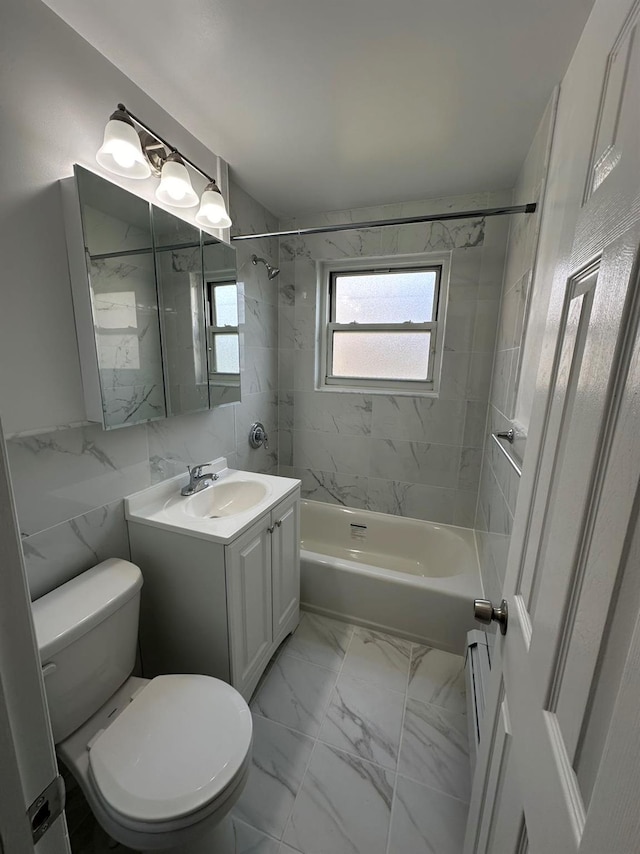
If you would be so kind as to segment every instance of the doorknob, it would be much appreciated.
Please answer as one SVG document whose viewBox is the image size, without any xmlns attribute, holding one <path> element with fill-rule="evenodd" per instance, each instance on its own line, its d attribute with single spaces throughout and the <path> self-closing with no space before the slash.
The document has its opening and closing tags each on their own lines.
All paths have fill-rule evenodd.
<svg viewBox="0 0 640 854">
<path fill-rule="evenodd" d="M 489 624 L 493 621 L 498 622 L 501 634 L 505 635 L 507 631 L 508 619 L 508 610 L 507 601 L 503 598 L 498 609 L 494 608 L 491 601 L 486 599 L 474 599 L 474 615 L 475 619 L 482 623 Z"/>
</svg>

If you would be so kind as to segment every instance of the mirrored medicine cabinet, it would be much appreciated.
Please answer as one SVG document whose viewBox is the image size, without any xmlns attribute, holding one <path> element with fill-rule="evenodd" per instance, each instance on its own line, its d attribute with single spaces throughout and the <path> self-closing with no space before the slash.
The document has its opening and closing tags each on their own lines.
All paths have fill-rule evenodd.
<svg viewBox="0 0 640 854">
<path fill-rule="evenodd" d="M 239 332 L 239 297 L 236 279 L 235 249 L 206 233 L 76 164 L 73 177 L 61 181 L 62 186 L 69 261 L 87 419 L 109 429 L 200 411 L 240 400 L 241 336 Z"/>
</svg>

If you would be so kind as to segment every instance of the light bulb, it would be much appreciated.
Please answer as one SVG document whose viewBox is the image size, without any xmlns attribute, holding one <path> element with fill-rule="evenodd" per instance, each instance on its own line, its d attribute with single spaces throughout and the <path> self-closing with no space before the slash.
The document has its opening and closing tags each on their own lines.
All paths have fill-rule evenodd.
<svg viewBox="0 0 640 854">
<path fill-rule="evenodd" d="M 131 146 L 123 142 L 119 141 L 113 145 L 111 153 L 113 158 L 118 165 L 128 169 L 132 167 L 136 161 L 135 151 Z"/>
<path fill-rule="evenodd" d="M 218 208 L 212 205 L 203 205 L 198 213 L 200 217 L 209 221 L 213 225 L 217 225 L 222 219 L 222 213 Z"/>
<path fill-rule="evenodd" d="M 178 201 L 184 198 L 186 189 L 183 183 L 179 181 L 170 179 L 165 182 L 165 187 L 168 194 L 173 200 Z"/>
</svg>

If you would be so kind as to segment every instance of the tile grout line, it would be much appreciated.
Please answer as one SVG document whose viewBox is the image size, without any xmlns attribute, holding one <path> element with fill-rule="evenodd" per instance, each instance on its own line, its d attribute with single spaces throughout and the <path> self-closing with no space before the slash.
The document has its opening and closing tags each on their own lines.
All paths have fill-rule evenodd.
<svg viewBox="0 0 640 854">
<path fill-rule="evenodd" d="M 396 773 L 396 769 L 388 767 L 377 761 L 370 759 L 343 747 L 339 747 L 321 739 L 318 733 L 317 739 L 320 743 L 332 749 L 340 751 L 348 755 L 375 766 L 386 772 Z M 348 674 L 344 674 L 346 679 L 351 679 L 364 685 L 376 687 L 377 689 L 388 693 L 406 697 L 406 690 L 402 692 L 398 690 L 380 686 L 378 683 L 364 678 L 358 675 Z M 330 705 L 333 694 L 336 689 L 338 680 L 343 674 L 343 668 L 349 648 L 352 644 L 350 639 L 340 670 L 338 672 L 338 676 L 323 718 L 323 723 Z M 363 628 L 371 632 L 365 627 L 353 625 L 352 639 L 357 628 Z M 403 706 L 403 720 L 404 718 L 404 704 Z M 397 769 L 397 757 L 396 759 L 396 767 Z M 322 724 L 319 732 L 322 730 Z"/>
<path fill-rule="evenodd" d="M 417 702 L 425 706 L 459 717 L 466 719 L 466 714 L 415 698 L 409 698 L 408 691 L 411 680 L 411 664 L 413 660 L 414 647 L 427 646 L 427 645 L 412 643 L 409 676 L 407 683 L 407 690 L 401 735 L 400 745 L 398 759 L 398 765 L 404 737 L 404 725 L 406 714 L 406 706 L 409 699 L 413 699 Z M 405 779 L 417 785 L 422 786 L 429 790 L 445 796 L 451 799 L 469 806 L 470 800 L 465 800 L 415 778 L 407 774 L 400 775 L 399 770 L 396 778 L 396 786 L 397 788 L 397 776 L 402 776 Z M 387 850 L 387 854 L 392 853 Z M 394 793 L 394 802 L 395 800 L 395 791 Z"/>
<path fill-rule="evenodd" d="M 398 772 L 403 739 L 409 684 L 411 680 L 411 669 L 413 658 L 414 647 L 418 645 L 411 641 L 409 652 L 409 663 L 405 685 L 404 701 L 402 719 L 400 731 L 400 736 L 398 744 L 398 752 L 396 760 L 396 767 L 389 820 L 389 825 L 387 835 L 387 844 L 385 850 L 385 854 L 390 854 L 391 834 L 393 815 L 397 797 L 397 787 L 399 771 Z"/>
<path fill-rule="evenodd" d="M 314 738 L 314 742 L 303 774 L 286 821 L 280 841 L 280 847 L 288 843 L 283 842 L 290 823 L 297 800 L 301 790 L 312 759 L 316 749 L 319 739 L 318 737 L 337 684 L 339 678 L 342 672 L 347 655 L 352 643 L 356 628 L 353 624 L 345 623 L 351 627 L 351 632 L 339 671 L 337 673 L 333 688 L 325 707 L 317 734 Z"/>
</svg>

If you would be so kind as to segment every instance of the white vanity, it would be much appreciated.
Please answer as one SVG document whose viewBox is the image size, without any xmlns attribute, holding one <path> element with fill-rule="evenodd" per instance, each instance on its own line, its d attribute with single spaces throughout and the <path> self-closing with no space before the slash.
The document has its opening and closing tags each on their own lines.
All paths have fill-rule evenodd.
<svg viewBox="0 0 640 854">
<path fill-rule="evenodd" d="M 132 559 L 142 570 L 144 580 L 140 619 L 141 660 L 146 677 L 166 673 L 202 673 L 226 680 L 248 700 L 276 648 L 299 622 L 300 559 L 299 507 L 301 486 L 297 480 L 228 469 L 223 457 L 206 468 L 219 476 L 212 484 L 186 498 L 179 493 L 189 478 L 182 475 L 125 498 Z"/>
</svg>

